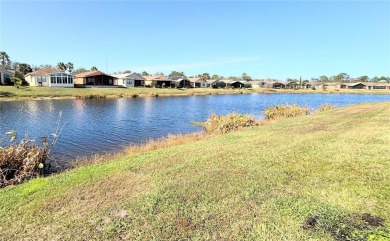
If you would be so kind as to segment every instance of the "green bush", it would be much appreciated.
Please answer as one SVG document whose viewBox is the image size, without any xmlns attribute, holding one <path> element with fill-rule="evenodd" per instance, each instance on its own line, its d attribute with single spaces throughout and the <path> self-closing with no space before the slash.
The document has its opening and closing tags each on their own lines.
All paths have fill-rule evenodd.
<svg viewBox="0 0 390 241">
<path fill-rule="evenodd" d="M 287 105 L 274 105 L 276 106 L 270 108 L 266 108 L 265 113 L 265 119 L 270 120 L 274 120 L 278 119 L 289 118 L 304 115 L 308 115 L 310 110 L 306 107 L 302 107 L 297 105 L 298 104 L 291 105 L 285 104 Z"/>
<path fill-rule="evenodd" d="M 210 118 L 204 123 L 204 129 L 207 134 L 222 134 L 230 132 L 235 131 L 242 127 L 249 127 L 258 125 L 258 123 L 252 116 L 248 115 L 240 114 L 236 113 L 232 113 L 225 116 L 217 115 L 214 113 L 212 113 Z"/>
</svg>

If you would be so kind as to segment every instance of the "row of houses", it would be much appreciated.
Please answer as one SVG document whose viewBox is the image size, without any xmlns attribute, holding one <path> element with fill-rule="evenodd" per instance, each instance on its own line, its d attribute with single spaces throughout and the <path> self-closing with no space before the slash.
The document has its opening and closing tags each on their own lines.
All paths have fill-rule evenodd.
<svg viewBox="0 0 390 241">
<path fill-rule="evenodd" d="M 90 71 L 73 75 L 57 69 L 47 68 L 29 73 L 25 75 L 26 82 L 31 86 L 64 87 L 106 87 L 110 86 L 131 88 L 133 87 L 184 88 L 241 88 L 245 87 L 260 88 L 289 89 L 302 88 L 307 89 L 311 88 L 322 89 L 390 89 L 390 84 L 382 83 L 363 82 L 353 83 L 334 83 L 310 82 L 304 82 L 302 85 L 295 81 L 286 82 L 270 81 L 255 81 L 233 80 L 229 79 L 225 80 L 204 80 L 200 78 L 188 78 L 184 76 L 178 77 L 167 77 L 160 75 L 156 75 L 142 76 L 136 73 L 125 73 L 113 75 L 109 75 L 100 71 Z M 11 79 L 15 72 L 11 70 L 0 70 L 0 84 L 12 84 Z"/>
</svg>

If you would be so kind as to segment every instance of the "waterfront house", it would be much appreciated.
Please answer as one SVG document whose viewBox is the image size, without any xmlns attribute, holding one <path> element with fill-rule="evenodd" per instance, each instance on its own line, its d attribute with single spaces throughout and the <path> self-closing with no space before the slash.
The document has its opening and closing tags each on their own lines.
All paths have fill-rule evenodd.
<svg viewBox="0 0 390 241">
<path fill-rule="evenodd" d="M 358 82 L 359 83 L 342 83 L 340 86 L 341 89 L 366 89 L 367 87 L 368 86 L 362 83 Z"/>
<path fill-rule="evenodd" d="M 208 87 L 208 85 L 207 81 L 197 77 L 193 78 L 188 78 L 189 81 L 191 86 L 194 88 L 204 88 Z"/>
<path fill-rule="evenodd" d="M 179 77 L 170 77 L 168 78 L 172 81 L 171 83 L 171 87 L 184 88 L 190 88 L 192 87 L 190 82 L 186 76 L 181 76 Z"/>
<path fill-rule="evenodd" d="M 43 68 L 45 69 L 40 69 L 36 71 L 29 73 L 25 75 L 25 81 L 31 86 L 37 86 L 58 87 L 74 87 L 73 82 L 73 76 L 70 74 L 68 74 L 63 71 L 59 69 L 47 68 Z"/>
<path fill-rule="evenodd" d="M 115 86 L 115 82 L 114 81 L 116 78 L 100 71 L 90 71 L 86 72 L 80 73 L 74 76 L 75 80 L 74 81 L 74 86 L 77 87 L 99 87 L 106 86 L 104 87 L 111 86 Z"/>
<path fill-rule="evenodd" d="M 242 88 L 246 85 L 250 83 L 248 81 L 240 80 L 222 80 L 226 85 L 226 87 L 238 88 Z"/>
<path fill-rule="evenodd" d="M 258 88 L 263 88 L 265 84 L 265 82 L 260 80 L 256 80 L 254 81 L 250 81 L 251 87 L 255 89 Z"/>
<path fill-rule="evenodd" d="M 171 80 L 166 77 L 162 75 L 151 75 L 147 76 L 143 76 L 141 77 L 145 78 L 145 87 L 156 87 L 160 88 L 165 87 L 170 87 L 172 83 L 172 80 Z"/>
<path fill-rule="evenodd" d="M 11 83 L 11 78 L 15 75 L 15 71 L 13 70 L 0 70 L 0 85 L 13 85 L 12 81 Z"/>
<path fill-rule="evenodd" d="M 271 88 L 278 89 L 282 88 L 286 88 L 286 83 L 282 82 L 274 82 L 273 81 L 272 86 Z"/>
<path fill-rule="evenodd" d="M 145 78 L 144 78 L 140 75 L 136 73 L 125 73 L 121 74 L 113 75 L 116 79 L 114 79 L 114 85 L 118 85 L 117 86 L 129 88 L 130 87 L 144 87 L 145 85 Z"/>
</svg>

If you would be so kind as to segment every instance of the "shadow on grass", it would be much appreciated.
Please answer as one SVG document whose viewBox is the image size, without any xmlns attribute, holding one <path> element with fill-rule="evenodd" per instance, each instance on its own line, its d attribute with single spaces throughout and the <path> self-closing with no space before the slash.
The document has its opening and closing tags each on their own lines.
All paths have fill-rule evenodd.
<svg viewBox="0 0 390 241">
<path fill-rule="evenodd" d="M 13 93 L 4 91 L 0 91 L 0 98 L 3 97 L 12 97 L 16 95 Z"/>
</svg>

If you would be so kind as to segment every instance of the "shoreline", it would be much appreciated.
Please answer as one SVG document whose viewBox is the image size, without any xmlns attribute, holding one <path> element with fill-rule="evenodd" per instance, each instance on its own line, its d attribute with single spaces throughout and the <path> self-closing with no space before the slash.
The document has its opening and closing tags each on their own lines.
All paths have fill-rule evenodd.
<svg viewBox="0 0 390 241">
<path fill-rule="evenodd" d="M 75 99 L 103 99 L 126 98 L 139 98 L 154 97 L 197 96 L 214 95 L 237 94 L 350 94 L 373 95 L 390 95 L 390 91 L 384 90 L 375 91 L 369 90 L 303 90 L 269 89 L 190 89 L 181 90 L 175 89 L 145 89 L 134 89 L 124 89 L 127 92 L 123 92 L 123 89 L 100 88 L 92 89 L 94 88 L 83 89 L 84 92 L 91 91 L 86 93 L 80 93 L 79 89 L 71 90 L 75 93 L 65 94 L 61 96 L 50 95 L 34 96 L 21 96 L 1 97 L 2 87 L 0 87 L 0 102 L 17 101 L 42 100 L 52 100 Z M 104 91 L 113 91 L 118 90 L 117 93 L 104 93 Z M 19 89 L 15 91 L 24 91 Z M 8 93 L 5 90 L 4 93 Z M 176 92 L 181 91 L 183 92 Z"/>
</svg>

